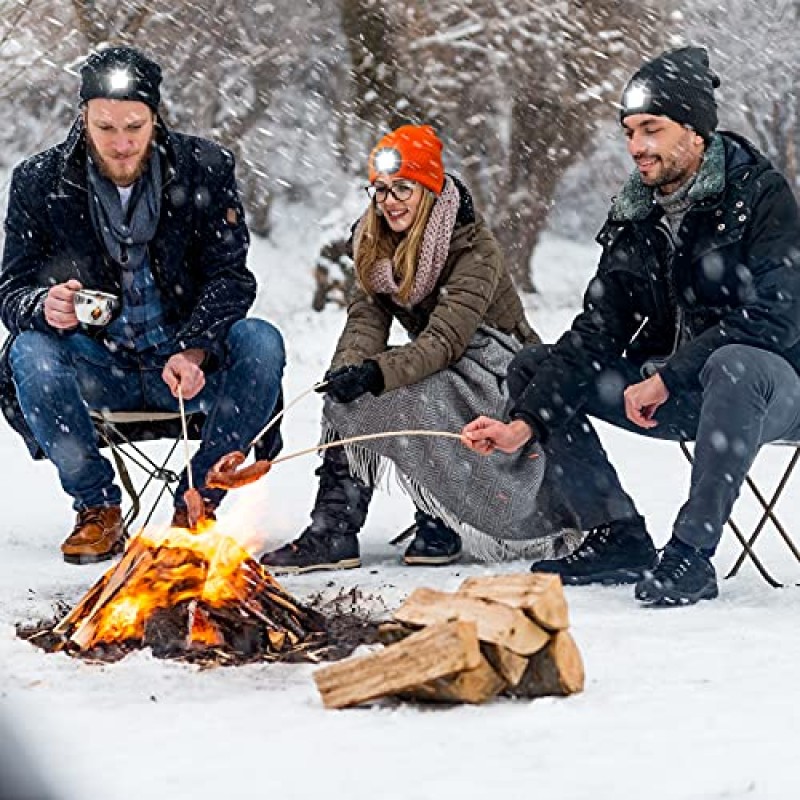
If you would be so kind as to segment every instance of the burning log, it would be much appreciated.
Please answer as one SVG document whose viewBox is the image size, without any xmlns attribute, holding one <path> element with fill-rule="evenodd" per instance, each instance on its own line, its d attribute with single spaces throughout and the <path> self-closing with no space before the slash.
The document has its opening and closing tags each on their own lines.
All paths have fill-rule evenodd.
<svg viewBox="0 0 800 800">
<path fill-rule="evenodd" d="M 101 652 L 108 647 L 152 647 L 156 655 L 222 650 L 242 656 L 281 657 L 312 641 L 324 642 L 325 618 L 294 600 L 256 560 L 231 538 L 221 535 L 210 520 L 196 534 L 183 529 L 167 529 L 158 535 L 143 532 L 131 541 L 120 562 L 103 575 L 71 612 L 53 630 L 62 637 L 64 649 L 84 653 Z"/>
</svg>

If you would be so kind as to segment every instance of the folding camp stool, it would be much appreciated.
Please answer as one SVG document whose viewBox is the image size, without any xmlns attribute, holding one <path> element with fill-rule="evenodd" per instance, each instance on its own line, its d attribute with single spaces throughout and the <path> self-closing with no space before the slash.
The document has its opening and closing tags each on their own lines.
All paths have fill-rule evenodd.
<svg viewBox="0 0 800 800">
<path fill-rule="evenodd" d="M 744 562 L 749 557 L 758 571 L 767 583 L 776 588 L 784 586 L 771 575 L 752 547 L 769 520 L 771 522 L 795 558 L 800 564 L 800 551 L 776 514 L 775 509 L 779 499 L 790 480 L 796 465 L 800 459 L 800 442 L 788 441 L 776 441 L 768 444 L 772 446 L 783 446 L 791 449 L 791 456 L 770 497 L 767 499 L 748 473 L 744 481 L 762 508 L 761 516 L 749 535 L 745 535 L 740 526 L 730 517 L 727 522 L 743 549 L 725 577 L 730 578 L 736 575 Z M 693 457 L 686 441 L 681 441 L 680 446 L 689 463 L 693 463 Z"/>
<path fill-rule="evenodd" d="M 141 512 L 143 498 L 151 484 L 160 482 L 159 490 L 142 524 L 142 528 L 148 524 L 164 494 L 168 492 L 174 499 L 176 486 L 181 474 L 169 468 L 170 461 L 182 440 L 180 436 L 172 440 L 166 455 L 160 462 L 153 460 L 142 447 L 143 442 L 133 441 L 122 429 L 125 425 L 137 424 L 141 425 L 156 424 L 180 420 L 180 412 L 144 411 L 100 411 L 94 410 L 90 412 L 102 446 L 109 446 L 119 479 L 132 503 L 123 518 L 123 523 L 128 531 Z M 147 477 L 139 489 L 135 487 L 128 468 L 128 462 L 145 472 Z M 185 466 L 181 461 L 180 470 Z M 154 437 L 153 442 L 162 437 Z"/>
</svg>

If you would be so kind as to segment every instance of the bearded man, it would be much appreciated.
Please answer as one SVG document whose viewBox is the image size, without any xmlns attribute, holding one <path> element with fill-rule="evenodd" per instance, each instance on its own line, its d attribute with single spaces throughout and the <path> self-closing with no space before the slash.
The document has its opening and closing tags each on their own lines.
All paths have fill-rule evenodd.
<svg viewBox="0 0 800 800">
<path fill-rule="evenodd" d="M 714 89 L 719 85 L 703 48 L 688 47 L 667 52 L 642 66 L 624 91 L 620 119 L 636 168 L 614 202 L 598 241 L 603 249 L 599 267 L 585 294 L 583 311 L 556 344 L 530 348 L 517 355 L 509 369 L 510 423 L 480 417 L 464 428 L 465 442 L 480 452 L 513 452 L 534 438 L 543 442 L 552 467 L 562 476 L 562 487 L 588 534 L 578 549 L 562 560 L 536 563 L 531 569 L 560 574 L 565 584 L 636 583 L 635 597 L 650 605 L 688 604 L 718 596 L 718 585 L 711 560 L 743 481 L 761 445 L 777 439 L 800 439 L 800 222 L 797 205 L 787 182 L 748 141 L 732 133 L 718 133 Z M 656 438 L 696 441 L 689 497 L 678 514 L 660 559 L 642 518 L 607 458 L 588 416 Z"/>
<path fill-rule="evenodd" d="M 100 453 L 90 411 L 177 410 L 180 394 L 187 412 L 205 415 L 201 444 L 190 465 L 199 484 L 211 465 L 226 452 L 246 448 L 268 421 L 278 400 L 285 359 L 282 335 L 269 322 L 245 317 L 256 294 L 256 281 L 246 265 L 249 236 L 236 182 L 233 155 L 210 141 L 169 131 L 159 115 L 161 68 L 136 49 L 115 46 L 92 53 L 81 69 L 80 112 L 65 142 L 18 165 L 11 182 L 0 290 L 0 315 L 10 334 L 0 360 L 0 397 L 7 420 L 23 436 L 34 457 L 46 457 L 55 465 L 63 489 L 72 497 L 78 520 L 61 548 L 66 562 L 83 563 L 108 559 L 123 548 L 120 496 L 111 463 Z M 75 295 L 84 289 L 113 294 L 115 311 L 105 325 L 78 321 Z M 177 489 L 173 525 L 187 526 L 185 473 Z M 224 492 L 201 488 L 208 515 L 212 516 Z"/>
</svg>

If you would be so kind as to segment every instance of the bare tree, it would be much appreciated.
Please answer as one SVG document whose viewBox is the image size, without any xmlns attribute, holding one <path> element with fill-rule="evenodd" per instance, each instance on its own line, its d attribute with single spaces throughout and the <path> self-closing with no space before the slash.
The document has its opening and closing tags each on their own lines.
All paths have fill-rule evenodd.
<svg viewBox="0 0 800 800">
<path fill-rule="evenodd" d="M 522 289 L 533 290 L 529 260 L 545 225 L 560 178 L 567 168 L 589 152 L 597 123 L 613 113 L 627 72 L 660 42 L 666 4 L 652 1 L 614 0 L 532 2 L 528 0 L 469 0 L 457 5 L 445 0 L 433 0 L 423 5 L 408 2 L 403 15 L 416 26 L 416 35 L 404 51 L 403 71 L 415 84 L 410 94 L 418 98 L 429 118 L 435 119 L 460 161 L 497 233 L 515 279 Z"/>
<path fill-rule="evenodd" d="M 217 139 L 236 153 L 240 164 L 239 176 L 252 230 L 268 235 L 271 198 L 278 181 L 268 162 L 284 141 L 311 133 L 314 101 L 323 106 L 332 74 L 343 80 L 339 66 L 343 50 L 338 25 L 338 0 L 276 0 L 254 4 L 246 0 L 193 0 L 176 4 L 169 0 L 117 3 L 110 0 L 72 0 L 67 5 L 50 0 L 25 0 L 12 8 L 8 3 L 0 14 L 0 32 L 8 35 L 5 45 L 0 44 L 0 61 L 10 77 L 0 91 L 0 100 L 16 110 L 11 127 L 4 133 L 17 147 L 3 152 L 14 159 L 53 142 L 76 112 L 76 73 L 87 51 L 113 43 L 138 46 L 162 64 L 165 74 L 162 113 L 168 124 Z M 280 97 L 283 106 L 278 112 L 274 107 Z"/>
<path fill-rule="evenodd" d="M 797 46 L 797 31 L 800 24 L 800 2 L 796 0 L 763 0 L 756 11 L 750 4 L 736 3 L 722 6 L 711 0 L 703 0 L 687 6 L 683 31 L 688 39 L 706 44 L 711 52 L 712 66 L 723 78 L 719 93 L 721 118 L 724 125 L 740 129 L 755 140 L 756 144 L 786 176 L 795 189 L 800 188 L 796 150 L 800 144 L 800 52 Z"/>
<path fill-rule="evenodd" d="M 431 0 L 423 5 L 409 0 L 380 4 L 375 0 L 361 0 L 354 4 L 341 0 L 349 12 L 348 39 L 363 51 L 375 38 L 373 25 L 387 32 L 367 59 L 362 53 L 354 92 L 363 90 L 362 72 L 370 73 L 374 97 L 381 99 L 380 109 L 396 109 L 398 96 L 404 98 L 407 119 L 431 121 L 447 143 L 452 165 L 457 165 L 496 231 L 518 286 L 531 291 L 530 259 L 547 220 L 559 181 L 567 168 L 588 153 L 597 121 L 612 113 L 627 72 L 658 42 L 663 4 L 617 0 L 533 3 L 529 0 L 465 0 L 457 5 L 447 0 Z M 394 122 L 392 114 L 371 115 L 370 124 Z"/>
</svg>

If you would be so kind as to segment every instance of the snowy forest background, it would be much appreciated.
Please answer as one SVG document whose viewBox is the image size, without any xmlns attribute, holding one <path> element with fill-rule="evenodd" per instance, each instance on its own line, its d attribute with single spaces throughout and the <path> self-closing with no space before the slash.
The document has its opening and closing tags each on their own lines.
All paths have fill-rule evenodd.
<svg viewBox="0 0 800 800">
<path fill-rule="evenodd" d="M 196 0 L 0 0 L 0 214 L 4 211 L 8 174 L 16 162 L 63 139 L 77 110 L 78 68 L 89 49 L 120 41 L 141 47 L 165 68 L 163 116 L 176 129 L 217 138 L 235 151 L 254 241 L 248 262 L 260 281 L 254 313 L 278 324 L 288 347 L 285 396 L 296 398 L 323 375 L 344 319 L 344 310 L 311 311 L 313 257 L 327 237 L 341 236 L 365 205 L 366 154 L 379 135 L 403 120 L 431 122 L 445 141 L 447 168 L 464 176 L 504 246 L 520 287 L 540 289 L 523 297 L 529 317 L 545 341 L 553 341 L 570 323 L 598 258 L 592 238 L 630 165 L 615 109 L 625 81 L 639 63 L 670 45 L 704 43 L 723 82 L 718 94 L 721 124 L 752 137 L 797 188 L 800 0 Z M 74 516 L 50 463 L 33 462 L 9 426 L 0 425 L 0 470 L 4 489 L 0 549 L 0 800 L 10 797 L 1 775 L 10 762 L 30 778 L 40 771 L 54 790 L 26 795 L 71 800 L 209 800 L 230 797 L 413 800 L 551 796 L 564 800 L 613 797 L 617 800 L 794 800 L 800 796 L 797 756 L 800 589 L 797 564 L 773 529 L 764 530 L 756 549 L 787 588 L 772 590 L 748 564 L 735 579 L 723 582 L 720 600 L 665 612 L 638 608 L 629 587 L 568 587 L 572 626 L 586 663 L 586 692 L 568 700 L 549 698 L 432 710 L 402 705 L 333 713 L 322 708 L 309 664 L 254 664 L 234 669 L 203 670 L 140 652 L 110 666 L 44 653 L 16 636 L 16 624 L 51 618 L 55 610 L 74 606 L 108 565 L 66 566 L 57 549 Z M 286 578 L 289 593 L 326 610 L 343 607 L 384 619 L 418 584 L 454 591 L 465 577 L 528 569 L 528 563 L 460 563 L 437 570 L 403 566 L 388 541 L 412 520 L 413 506 L 401 492 L 377 492 L 361 540 L 363 569 Z M 689 471 L 678 447 L 601 425 L 601 438 L 660 547 L 688 490 Z M 293 460 L 227 502 L 221 520 L 274 549 L 305 528 L 317 485 L 311 456 Z M 289 453 L 318 442 L 321 399 L 314 393 L 293 409 L 283 428 Z M 754 467 L 759 486 L 776 486 L 789 454 L 766 447 Z M 760 508 L 748 494 L 737 503 L 735 518 L 747 530 L 759 520 Z M 797 479 L 782 498 L 778 516 L 792 524 L 800 504 Z M 722 576 L 739 550 L 735 538 L 726 534 L 714 564 Z M 172 508 L 163 502 L 154 522 L 168 522 Z"/>
<path fill-rule="evenodd" d="M 691 0 L 460 0 L 205 0 L 201 2 L 166 0 L 5 0 L 0 3 L 0 170 L 62 139 L 76 111 L 78 66 L 89 50 L 112 42 L 137 45 L 161 63 L 165 72 L 163 115 L 171 127 L 220 140 L 238 154 L 240 179 L 253 233 L 270 236 L 272 206 L 278 201 L 311 205 L 320 211 L 352 203 L 365 179 L 365 156 L 380 134 L 405 120 L 433 123 L 445 142 L 447 168 L 464 176 L 502 244 L 519 287 L 532 289 L 531 256 L 545 227 L 572 238 L 588 238 L 598 227 L 628 165 L 614 109 L 627 77 L 642 60 L 667 47 L 688 42 L 706 44 L 722 84 L 719 95 L 721 125 L 749 135 L 797 185 L 799 53 L 795 38 L 800 10 L 799 0 Z"/>
</svg>

